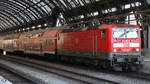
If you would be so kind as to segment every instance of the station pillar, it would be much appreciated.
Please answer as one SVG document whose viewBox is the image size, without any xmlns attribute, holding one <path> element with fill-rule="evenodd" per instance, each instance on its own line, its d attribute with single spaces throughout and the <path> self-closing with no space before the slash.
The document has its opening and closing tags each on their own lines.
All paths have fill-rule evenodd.
<svg viewBox="0 0 150 84">
<path fill-rule="evenodd" d="M 145 27 L 143 31 L 142 29 L 143 33 L 143 38 L 141 38 L 141 40 L 143 43 L 142 42 L 143 48 L 142 46 L 143 50 L 142 52 L 144 57 L 146 58 L 150 58 L 150 25 L 148 25 L 146 26 Z"/>
<path fill-rule="evenodd" d="M 141 33 L 141 42 L 142 44 L 141 45 L 142 49 L 147 49 L 149 45 L 148 46 L 149 41 L 148 43 L 149 39 L 147 38 L 150 38 L 149 36 L 149 32 L 150 32 L 147 25 L 142 25 L 141 28 L 142 28 Z"/>
<path fill-rule="evenodd" d="M 147 43 L 149 51 L 150 49 L 150 25 L 149 25 L 147 30 L 148 32 L 147 33 L 148 37 L 147 40 L 148 38 L 148 43 Z"/>
</svg>

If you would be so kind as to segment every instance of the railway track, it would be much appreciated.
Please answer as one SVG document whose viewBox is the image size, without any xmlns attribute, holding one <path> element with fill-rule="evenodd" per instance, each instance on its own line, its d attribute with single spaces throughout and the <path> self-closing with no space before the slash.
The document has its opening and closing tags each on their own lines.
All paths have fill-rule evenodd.
<svg viewBox="0 0 150 84">
<path fill-rule="evenodd" d="M 58 67 L 51 66 L 46 63 L 39 61 L 30 59 L 20 58 L 22 57 L 10 56 L 3 56 L 1 55 L 0 57 L 1 59 L 17 63 L 29 66 L 43 71 L 47 72 L 63 77 L 67 78 L 71 80 L 79 81 L 84 84 L 120 84 L 120 83 L 104 79 L 103 79 L 96 77 L 84 74 L 78 72 L 74 72 L 70 70 L 66 70 L 61 68 L 56 68 Z"/>
<path fill-rule="evenodd" d="M 94 71 L 99 72 L 101 72 L 115 75 L 128 77 L 138 79 L 147 80 L 145 81 L 150 81 L 150 74 L 149 73 L 141 72 L 117 72 L 113 71 L 101 70 L 100 71 L 94 70 Z M 93 68 L 92 70 L 93 71 Z"/>
<path fill-rule="evenodd" d="M 120 75 L 121 75 L 133 78 L 142 79 L 148 81 L 150 81 L 150 74 L 142 72 L 135 72 L 131 73 L 120 73 Z"/>
<path fill-rule="evenodd" d="M 13 72 L 4 68 L 2 67 L 4 66 L 0 66 L 0 75 L 4 77 L 4 78 L 8 80 L 13 84 L 37 84 L 33 82 L 34 81 L 29 80 L 24 77 Z"/>
<path fill-rule="evenodd" d="M 136 71 L 138 72 L 120 72 L 112 71 L 104 70 L 100 70 L 98 71 L 97 68 L 96 69 L 92 69 L 92 71 L 93 71 L 106 73 L 115 75 L 128 77 L 138 79 L 147 80 L 145 81 L 150 81 L 150 73 L 140 72 Z"/>
</svg>

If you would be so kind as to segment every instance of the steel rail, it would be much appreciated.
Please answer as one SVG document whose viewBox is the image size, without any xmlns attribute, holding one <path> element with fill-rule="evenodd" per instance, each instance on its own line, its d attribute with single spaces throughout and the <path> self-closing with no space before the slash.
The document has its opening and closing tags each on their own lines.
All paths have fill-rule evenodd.
<svg viewBox="0 0 150 84">
<path fill-rule="evenodd" d="M 109 84 L 121 84 L 113 81 L 112 81 L 96 77 L 92 76 L 77 72 L 73 72 L 73 71 L 60 68 L 59 68 L 52 66 L 51 66 L 46 63 L 40 61 L 28 59 L 23 58 L 19 57 L 11 56 L 0 56 L 0 58 L 10 61 L 25 65 L 33 67 L 38 69 L 43 70 L 47 72 L 53 73 L 58 75 L 61 76 L 68 78 L 74 79 L 77 80 L 88 83 L 89 84 L 100 84 L 98 83 L 103 82 Z M 66 74 L 61 74 L 64 73 Z M 67 75 L 68 74 L 70 75 Z"/>
<path fill-rule="evenodd" d="M 2 76 L 9 81 L 14 84 L 37 84 L 32 81 L 28 79 L 21 75 L 17 74 L 16 73 L 18 72 L 15 73 L 10 70 L 6 69 L 6 67 L 2 65 L 0 65 L 0 75 Z"/>
</svg>

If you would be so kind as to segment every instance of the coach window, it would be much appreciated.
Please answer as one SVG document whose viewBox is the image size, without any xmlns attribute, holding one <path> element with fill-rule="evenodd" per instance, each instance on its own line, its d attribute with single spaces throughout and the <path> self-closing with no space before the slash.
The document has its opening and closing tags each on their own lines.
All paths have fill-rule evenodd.
<svg viewBox="0 0 150 84">
<path fill-rule="evenodd" d="M 101 38 L 104 39 L 105 39 L 106 34 L 105 30 L 102 30 L 101 33 Z"/>
</svg>

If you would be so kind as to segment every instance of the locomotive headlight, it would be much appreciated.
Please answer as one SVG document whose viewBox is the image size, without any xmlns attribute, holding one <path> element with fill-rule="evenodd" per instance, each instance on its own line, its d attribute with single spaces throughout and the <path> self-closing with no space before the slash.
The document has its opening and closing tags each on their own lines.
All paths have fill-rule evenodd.
<svg viewBox="0 0 150 84">
<path fill-rule="evenodd" d="M 117 52 L 117 49 L 112 50 L 115 52 Z"/>
<path fill-rule="evenodd" d="M 137 53 L 139 50 L 140 49 L 136 49 Z"/>
<path fill-rule="evenodd" d="M 124 44 L 122 43 L 115 43 L 114 42 L 113 47 L 124 47 Z"/>
</svg>

